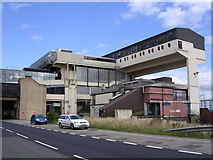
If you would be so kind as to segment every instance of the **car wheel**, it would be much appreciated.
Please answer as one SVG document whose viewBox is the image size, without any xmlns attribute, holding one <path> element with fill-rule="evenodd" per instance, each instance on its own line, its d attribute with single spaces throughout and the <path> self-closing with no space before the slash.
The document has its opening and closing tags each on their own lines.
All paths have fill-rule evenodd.
<svg viewBox="0 0 213 160">
<path fill-rule="evenodd" d="M 30 123 L 33 124 L 32 120 Z"/>
<path fill-rule="evenodd" d="M 88 129 L 88 127 L 83 128 L 86 129 Z"/>
<path fill-rule="evenodd" d="M 71 123 L 70 127 L 73 131 L 74 128 L 74 125 L 72 124 Z"/>
<path fill-rule="evenodd" d="M 43 123 L 46 125 L 47 125 L 47 122 Z"/>
<path fill-rule="evenodd" d="M 59 128 L 63 128 L 63 127 L 61 123 L 59 123 Z"/>
</svg>

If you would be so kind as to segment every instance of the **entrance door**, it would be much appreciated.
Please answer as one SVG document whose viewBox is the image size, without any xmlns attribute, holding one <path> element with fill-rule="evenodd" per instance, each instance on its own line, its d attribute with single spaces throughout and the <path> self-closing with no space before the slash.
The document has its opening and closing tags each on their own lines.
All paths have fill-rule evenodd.
<svg viewBox="0 0 213 160">
<path fill-rule="evenodd" d="M 147 103 L 147 115 L 160 115 L 160 104 L 158 103 Z"/>
<path fill-rule="evenodd" d="M 17 119 L 17 114 L 16 101 L 3 100 L 2 103 L 2 119 Z"/>
</svg>

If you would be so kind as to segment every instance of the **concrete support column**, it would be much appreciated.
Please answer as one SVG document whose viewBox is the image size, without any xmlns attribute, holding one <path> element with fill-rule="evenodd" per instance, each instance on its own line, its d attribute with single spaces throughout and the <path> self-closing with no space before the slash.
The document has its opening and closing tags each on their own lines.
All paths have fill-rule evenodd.
<svg viewBox="0 0 213 160">
<path fill-rule="evenodd" d="M 199 115 L 200 114 L 199 103 L 199 81 L 198 72 L 199 74 L 198 69 L 198 64 L 196 60 L 196 59 L 191 57 L 186 60 L 187 68 L 188 84 L 189 100 L 191 103 L 190 107 L 191 109 L 191 114 Z"/>
<path fill-rule="evenodd" d="M 77 92 L 76 87 L 76 83 L 74 82 L 76 82 L 75 78 L 76 80 L 75 69 L 75 65 L 73 65 L 67 64 L 66 70 L 65 73 L 65 80 L 64 78 L 65 82 L 65 113 L 68 114 L 76 114 L 77 112 L 77 107 L 76 96 Z"/>
</svg>

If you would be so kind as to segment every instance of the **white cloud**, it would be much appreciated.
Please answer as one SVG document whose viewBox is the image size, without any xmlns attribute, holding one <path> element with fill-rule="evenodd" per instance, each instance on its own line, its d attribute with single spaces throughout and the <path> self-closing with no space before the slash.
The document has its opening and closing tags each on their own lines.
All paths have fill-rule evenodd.
<svg viewBox="0 0 213 160">
<path fill-rule="evenodd" d="M 10 5 L 11 9 L 15 10 L 25 7 L 27 7 L 32 6 L 28 3 L 25 3 L 15 2 L 13 3 L 9 3 L 9 7 Z"/>
<path fill-rule="evenodd" d="M 176 2 L 175 4 L 174 2 L 172 7 L 167 7 L 165 11 L 161 11 L 157 16 L 158 19 L 160 19 L 164 27 L 174 27 L 180 25 L 190 25 L 190 26 L 195 28 L 200 26 L 200 23 L 204 16 L 207 11 L 210 11 L 211 7 L 210 3 L 182 3 Z"/>
<path fill-rule="evenodd" d="M 206 13 L 206 12 L 211 10 L 211 3 L 209 2 L 175 2 L 171 3 L 153 2 L 144 2 L 132 1 L 134 2 L 129 2 L 127 6 L 128 7 L 128 11 L 119 15 L 125 20 L 137 18 L 135 17 L 140 16 L 152 16 L 160 21 L 164 27 L 175 27 L 179 25 L 184 26 L 182 25 L 186 25 L 195 28 L 200 26 L 203 19 Z"/>
<path fill-rule="evenodd" d="M 25 24 L 21 24 L 23 25 L 20 25 L 21 30 L 22 29 L 34 28 L 38 27 L 35 25 Z"/>
<path fill-rule="evenodd" d="M 212 39 L 213 37 L 211 36 L 205 36 L 205 41 L 206 45 L 211 45 L 212 43 Z"/>
<path fill-rule="evenodd" d="M 44 38 L 40 35 L 34 35 L 29 38 L 32 40 L 40 40 Z"/>
<path fill-rule="evenodd" d="M 75 53 L 77 54 L 83 54 L 88 53 L 88 50 L 86 49 L 81 50 L 83 51 L 77 52 Z"/>
<path fill-rule="evenodd" d="M 106 47 L 107 45 L 103 43 L 99 43 L 98 46 L 99 47 Z"/>
</svg>

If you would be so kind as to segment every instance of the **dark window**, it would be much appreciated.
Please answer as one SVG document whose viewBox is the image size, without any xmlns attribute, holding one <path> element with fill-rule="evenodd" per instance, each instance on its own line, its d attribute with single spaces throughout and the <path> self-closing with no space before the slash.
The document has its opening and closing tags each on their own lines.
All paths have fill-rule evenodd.
<svg viewBox="0 0 213 160">
<path fill-rule="evenodd" d="M 162 44 L 161 47 L 162 51 L 164 48 L 164 46 Z"/>
<path fill-rule="evenodd" d="M 160 46 L 158 46 L 158 51 L 160 51 Z"/>
<path fill-rule="evenodd" d="M 151 50 L 153 54 L 154 50 L 154 49 L 152 48 Z"/>
<path fill-rule="evenodd" d="M 143 55 L 145 55 L 145 51 L 143 51 Z"/>
<path fill-rule="evenodd" d="M 174 100 L 180 101 L 184 101 L 187 100 L 187 91 L 181 90 L 175 90 L 174 93 Z"/>
<path fill-rule="evenodd" d="M 126 58 L 124 58 L 124 61 L 126 61 Z"/>
<path fill-rule="evenodd" d="M 120 60 L 120 64 L 122 62 L 121 58 Z"/>
<path fill-rule="evenodd" d="M 128 57 L 126 57 L 127 59 L 128 61 Z"/>
<path fill-rule="evenodd" d="M 150 54 L 150 50 L 148 50 L 149 55 Z"/>
<path fill-rule="evenodd" d="M 52 86 L 54 85 L 50 86 L 47 86 L 47 94 L 65 94 L 65 91 L 64 86 L 58 85 Z"/>
<path fill-rule="evenodd" d="M 178 41 L 178 47 L 179 49 L 183 49 L 182 45 L 182 41 Z"/>
<path fill-rule="evenodd" d="M 131 56 L 132 58 L 133 60 L 133 55 Z"/>
<path fill-rule="evenodd" d="M 134 58 L 136 58 L 136 54 L 135 53 Z"/>
<path fill-rule="evenodd" d="M 139 55 L 142 56 L 141 52 L 140 51 Z"/>
<path fill-rule="evenodd" d="M 170 48 L 171 47 L 171 43 L 168 43 L 168 47 Z"/>
</svg>

